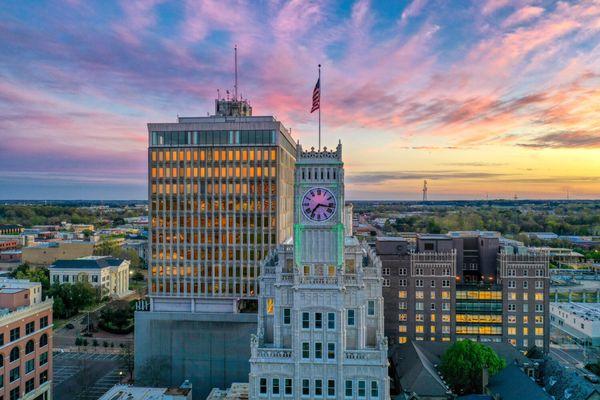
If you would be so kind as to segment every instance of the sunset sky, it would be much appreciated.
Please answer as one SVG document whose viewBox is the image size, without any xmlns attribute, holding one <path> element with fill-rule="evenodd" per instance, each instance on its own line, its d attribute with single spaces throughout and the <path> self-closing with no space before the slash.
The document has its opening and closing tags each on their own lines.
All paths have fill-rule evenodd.
<svg viewBox="0 0 600 400">
<path fill-rule="evenodd" d="M 536 198 L 567 198 L 600 198 L 600 0 L 576 1 L 441 0 L 355 1 L 250 1 L 72 0 L 68 1 L 3 1 L 0 10 L 0 199 L 146 199 L 147 122 L 173 122 L 179 116 L 202 116 L 213 111 L 217 88 L 222 92 L 233 87 L 233 45 L 239 46 L 240 92 L 251 101 L 255 115 L 275 115 L 306 148 L 317 144 L 316 113 L 310 114 L 312 91 L 317 75 L 317 64 L 322 63 L 322 115 L 324 144 L 333 147 L 340 138 L 344 145 L 347 199 L 420 199 L 423 179 L 429 180 L 429 199 Z"/>
</svg>

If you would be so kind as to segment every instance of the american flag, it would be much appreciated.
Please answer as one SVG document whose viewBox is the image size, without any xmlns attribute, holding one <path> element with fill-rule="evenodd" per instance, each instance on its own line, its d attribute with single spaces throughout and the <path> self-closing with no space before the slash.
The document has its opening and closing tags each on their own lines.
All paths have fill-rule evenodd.
<svg viewBox="0 0 600 400">
<path fill-rule="evenodd" d="M 320 77 L 317 82 L 313 91 L 312 104 L 311 113 L 319 109 L 320 109 Z"/>
</svg>

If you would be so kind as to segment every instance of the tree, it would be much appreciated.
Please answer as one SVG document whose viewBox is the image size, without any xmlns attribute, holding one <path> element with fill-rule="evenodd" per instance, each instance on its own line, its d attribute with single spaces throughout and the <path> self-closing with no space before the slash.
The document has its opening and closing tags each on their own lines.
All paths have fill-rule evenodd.
<svg viewBox="0 0 600 400">
<path fill-rule="evenodd" d="M 119 330 L 122 330 L 129 325 L 134 315 L 133 311 L 129 303 L 125 301 L 116 301 L 109 304 L 103 308 L 100 312 L 100 318 L 102 322 L 105 326 L 113 327 Z"/>
<path fill-rule="evenodd" d="M 49 275 L 49 270 L 44 267 L 35 268 L 37 267 L 31 267 L 29 264 L 25 263 L 19 266 L 10 273 L 11 277 L 17 279 L 24 279 L 29 280 L 33 282 L 41 282 L 43 292 L 46 292 L 49 288 L 50 284 Z"/>
<path fill-rule="evenodd" d="M 141 268 L 143 265 L 143 261 L 134 249 L 125 249 L 119 246 L 117 242 L 110 239 L 108 239 L 103 241 L 95 248 L 94 253 L 96 255 L 106 256 L 110 256 L 121 259 L 130 260 L 130 267 L 135 270 Z"/>
<path fill-rule="evenodd" d="M 54 300 L 53 307 L 53 311 L 54 315 L 58 318 L 64 318 L 67 314 L 65 305 L 63 301 L 60 297 L 55 297 Z"/>
<path fill-rule="evenodd" d="M 136 384 L 143 386 L 157 387 L 168 383 L 168 372 L 171 368 L 171 365 L 167 357 L 162 356 L 160 357 L 150 357 L 140 368 L 136 375 Z"/>
<path fill-rule="evenodd" d="M 53 309 L 54 313 L 57 318 L 68 318 L 78 313 L 81 309 L 94 304 L 98 301 L 98 295 L 95 288 L 88 282 L 77 282 L 72 284 L 53 284 L 49 289 L 47 294 L 54 298 L 54 305 Z"/>
<path fill-rule="evenodd" d="M 128 343 L 121 348 L 122 362 L 122 366 L 128 373 L 128 379 L 133 379 L 134 361 L 134 355 L 132 343 Z"/>
<path fill-rule="evenodd" d="M 478 393 L 481 389 L 482 374 L 485 367 L 490 377 L 495 374 L 505 367 L 505 360 L 499 357 L 492 348 L 471 340 L 462 340 L 453 344 L 443 355 L 440 369 L 445 379 L 455 392 L 459 394 L 472 393 Z"/>
</svg>

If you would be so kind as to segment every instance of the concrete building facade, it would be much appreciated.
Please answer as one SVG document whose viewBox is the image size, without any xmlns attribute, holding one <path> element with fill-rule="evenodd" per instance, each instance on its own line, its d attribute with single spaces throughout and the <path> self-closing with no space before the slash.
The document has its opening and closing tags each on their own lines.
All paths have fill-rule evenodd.
<svg viewBox="0 0 600 400">
<path fill-rule="evenodd" d="M 550 319 L 553 326 L 565 332 L 579 343 L 585 346 L 600 346 L 600 304 L 596 303 L 555 302 L 550 303 Z"/>
<path fill-rule="evenodd" d="M 31 305 L 38 304 L 42 302 L 42 286 L 40 282 L 32 282 L 28 280 L 17 279 L 7 278 L 0 278 L 0 289 L 6 288 L 15 289 L 23 289 L 25 293 L 24 295 L 25 299 L 28 299 L 27 303 Z M 0 308 L 11 308 L 9 307 L 5 307 L 0 304 Z"/>
<path fill-rule="evenodd" d="M 259 314 L 257 334 L 252 337 L 249 388 L 249 399 L 286 398 L 389 399 L 389 379 L 387 375 L 387 341 L 383 332 L 383 308 L 381 263 L 373 251 L 353 237 L 345 236 L 344 180 L 341 143 L 335 151 L 305 151 L 298 145 L 295 181 L 294 240 L 279 247 L 263 265 L 260 281 Z"/>
<path fill-rule="evenodd" d="M 130 294 L 129 287 L 129 271 L 130 261 L 107 256 L 90 256 L 69 260 L 63 259 L 55 261 L 49 268 L 50 282 L 53 284 L 57 283 L 64 284 L 79 282 L 88 282 L 94 287 L 99 289 L 102 297 L 107 296 L 114 298 L 121 298 Z"/>
<path fill-rule="evenodd" d="M 163 369 L 161 379 L 164 385 L 175 385 L 188 378 L 193 384 L 194 397 L 205 398 L 212 387 L 224 388 L 235 382 L 246 381 L 250 367 L 250 336 L 257 328 L 258 279 L 261 261 L 279 244 L 292 235 L 293 178 L 296 150 L 288 130 L 272 116 L 252 116 L 252 109 L 246 100 L 218 100 L 215 104 L 215 115 L 208 117 L 180 117 L 176 123 L 148 124 L 149 196 L 149 303 L 136 312 L 135 352 L 136 378 L 155 363 L 170 365 Z"/>
<path fill-rule="evenodd" d="M 193 118 L 179 117 L 177 123 L 148 124 L 150 146 L 148 150 L 149 170 L 150 263 L 149 288 L 152 310 L 205 311 L 231 312 L 258 298 L 259 264 L 274 247 L 291 235 L 292 223 L 293 170 L 295 153 L 293 141 L 284 125 L 272 117 L 252 117 L 251 113 L 232 116 L 222 115 L 218 111 L 214 116 Z M 229 109 L 220 104 L 221 109 Z"/>
</svg>

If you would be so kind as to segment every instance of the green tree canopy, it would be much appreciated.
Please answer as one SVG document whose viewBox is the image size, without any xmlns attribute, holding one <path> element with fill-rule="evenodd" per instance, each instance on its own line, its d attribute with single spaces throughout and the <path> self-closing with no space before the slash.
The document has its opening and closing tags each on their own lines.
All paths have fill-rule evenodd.
<svg viewBox="0 0 600 400">
<path fill-rule="evenodd" d="M 25 263 L 14 269 L 11 273 L 11 277 L 17 279 L 22 279 L 29 280 L 33 282 L 40 282 L 42 286 L 43 293 L 46 293 L 50 286 L 49 281 L 49 272 L 47 268 L 43 267 L 31 267 L 29 264 Z"/>
<path fill-rule="evenodd" d="M 54 308 L 53 306 L 54 315 L 58 318 L 67 318 L 76 314 L 82 309 L 98 302 L 99 298 L 98 292 L 89 282 L 78 282 L 71 284 L 53 284 L 48 291 L 48 295 L 54 298 Z"/>
<path fill-rule="evenodd" d="M 443 376 L 455 393 L 461 394 L 468 393 L 475 393 L 481 389 L 482 373 L 484 368 L 487 368 L 489 376 L 496 374 L 505 367 L 505 360 L 499 357 L 492 348 L 471 340 L 462 340 L 456 342 L 444 353 L 440 367 Z"/>
<path fill-rule="evenodd" d="M 122 329 L 126 327 L 132 320 L 134 316 L 134 312 L 132 306 L 128 302 L 124 301 L 115 301 L 106 306 L 101 310 L 100 315 L 101 320 L 107 325 L 112 325 L 118 329 Z"/>
<path fill-rule="evenodd" d="M 111 256 L 117 258 L 128 260 L 130 261 L 130 267 L 133 269 L 137 269 L 143 267 L 143 261 L 138 255 L 135 250 L 131 249 L 125 249 L 121 247 L 113 240 L 105 240 L 98 245 L 94 251 L 95 255 L 107 256 Z"/>
</svg>

